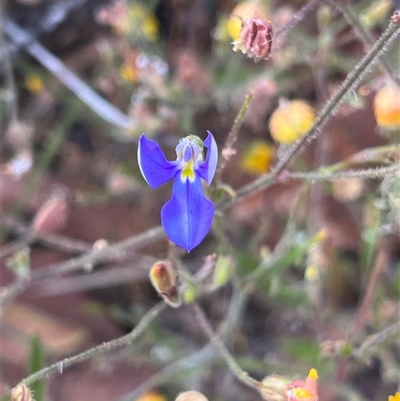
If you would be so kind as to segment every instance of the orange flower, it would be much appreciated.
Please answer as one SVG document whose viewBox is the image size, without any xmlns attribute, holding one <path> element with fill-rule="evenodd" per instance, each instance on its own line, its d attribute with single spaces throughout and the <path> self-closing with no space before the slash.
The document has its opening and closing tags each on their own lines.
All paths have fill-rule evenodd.
<svg viewBox="0 0 400 401">
<path fill-rule="evenodd" d="M 374 99 L 374 111 L 376 120 L 379 126 L 390 129 L 395 129 L 400 127 L 400 88 L 396 86 L 392 85 L 386 85 L 377 92 Z"/>
<path fill-rule="evenodd" d="M 296 381 L 299 385 L 294 387 L 288 391 L 288 401 L 317 401 L 318 397 L 317 388 L 317 384 L 318 374 L 316 369 L 312 368 L 303 384 L 301 381 Z"/>
</svg>

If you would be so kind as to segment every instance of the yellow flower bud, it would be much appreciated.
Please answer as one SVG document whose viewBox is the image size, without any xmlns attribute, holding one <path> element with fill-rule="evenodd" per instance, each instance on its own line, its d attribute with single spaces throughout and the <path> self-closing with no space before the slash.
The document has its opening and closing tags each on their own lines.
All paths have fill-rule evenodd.
<svg viewBox="0 0 400 401">
<path fill-rule="evenodd" d="M 284 144 L 290 144 L 296 141 L 309 131 L 315 120 L 316 116 L 315 110 L 303 100 L 294 100 L 286 102 L 281 102 L 280 106 L 275 110 L 271 116 L 269 123 L 270 134 L 276 142 Z"/>
<path fill-rule="evenodd" d="M 242 3 L 239 3 L 232 11 L 229 19 L 227 23 L 227 30 L 231 38 L 235 41 L 239 39 L 243 21 L 247 19 L 256 17 L 261 19 L 267 21 L 269 20 L 269 16 L 266 10 L 256 1 L 249 0 Z"/>
<path fill-rule="evenodd" d="M 241 166 L 244 171 L 254 174 L 261 175 L 269 171 L 274 154 L 274 149 L 272 145 L 262 140 L 252 141 L 247 149 L 244 154 L 241 160 Z"/>
<path fill-rule="evenodd" d="M 395 129 L 400 127 L 400 88 L 394 85 L 386 85 L 377 92 L 374 99 L 374 111 L 376 120 L 379 126 L 390 129 Z"/>
</svg>

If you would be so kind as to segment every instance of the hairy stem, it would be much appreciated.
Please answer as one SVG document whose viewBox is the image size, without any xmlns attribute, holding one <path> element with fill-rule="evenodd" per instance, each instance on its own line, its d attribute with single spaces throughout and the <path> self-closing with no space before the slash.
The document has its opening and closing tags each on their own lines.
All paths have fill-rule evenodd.
<svg viewBox="0 0 400 401">
<path fill-rule="evenodd" d="M 400 27 L 394 23 L 390 23 L 386 30 L 375 44 L 356 67 L 348 74 L 345 80 L 338 90 L 327 102 L 317 117 L 315 122 L 306 135 L 289 149 L 285 157 L 279 162 L 270 174 L 262 176 L 251 183 L 243 187 L 236 193 L 236 197 L 219 205 L 222 210 L 226 209 L 234 203 L 239 202 L 250 195 L 261 191 L 272 185 L 276 180 L 279 174 L 289 166 L 300 153 L 304 146 L 317 138 L 322 133 L 322 129 L 334 115 L 339 106 L 344 102 L 345 98 L 365 76 L 383 53 L 387 51 L 388 46 L 400 35 Z"/>
<path fill-rule="evenodd" d="M 36 381 L 49 376 L 57 372 L 62 373 L 63 369 L 82 362 L 102 354 L 107 353 L 118 348 L 126 347 L 133 343 L 146 329 L 149 325 L 160 313 L 166 306 L 162 301 L 150 309 L 133 330 L 128 334 L 119 338 L 102 344 L 69 358 L 66 358 L 36 372 L 22 380 L 20 384 L 30 385 Z"/>
<path fill-rule="evenodd" d="M 215 176 L 215 182 L 219 185 L 222 173 L 224 170 L 228 161 L 236 152 L 234 148 L 235 143 L 236 143 L 239 130 L 243 122 L 246 113 L 253 99 L 254 94 L 251 90 L 245 97 L 244 101 L 235 119 L 232 127 L 225 141 L 221 154 L 221 159 L 217 170 Z"/>
</svg>

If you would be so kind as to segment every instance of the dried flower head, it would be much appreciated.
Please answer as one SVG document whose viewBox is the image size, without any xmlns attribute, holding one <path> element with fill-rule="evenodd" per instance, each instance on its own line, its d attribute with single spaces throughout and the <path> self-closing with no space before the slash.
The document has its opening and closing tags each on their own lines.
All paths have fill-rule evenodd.
<svg viewBox="0 0 400 401">
<path fill-rule="evenodd" d="M 260 393 L 263 399 L 270 401 L 287 401 L 287 394 L 290 387 L 290 380 L 285 377 L 277 375 L 271 375 L 266 377 L 262 381 L 262 385 L 260 389 Z"/>
<path fill-rule="evenodd" d="M 296 141 L 305 134 L 306 134 L 313 124 L 316 117 L 315 110 L 303 100 L 294 100 L 281 102 L 279 106 L 272 114 L 269 123 L 270 134 L 276 142 L 284 144 L 290 144 Z"/>
<path fill-rule="evenodd" d="M 152 266 L 150 270 L 150 279 L 152 284 L 156 291 L 164 300 L 167 304 L 173 307 L 180 307 L 181 301 L 178 287 L 179 285 L 179 278 L 177 274 L 171 265 L 170 261 L 159 261 Z"/>
<path fill-rule="evenodd" d="M 12 397 L 12 401 L 34 401 L 32 394 L 30 390 L 27 386 L 23 384 L 20 384 L 13 388 L 11 396 Z"/>
<path fill-rule="evenodd" d="M 271 52 L 272 46 L 273 28 L 270 22 L 257 18 L 249 18 L 241 22 L 242 24 L 239 39 L 233 42 L 233 51 L 240 51 L 248 57 L 253 59 L 257 62 L 268 58 Z"/>
<path fill-rule="evenodd" d="M 400 128 L 400 88 L 394 85 L 390 84 L 383 87 L 376 93 L 374 100 L 374 111 L 376 120 L 379 126 L 390 130 Z"/>
</svg>

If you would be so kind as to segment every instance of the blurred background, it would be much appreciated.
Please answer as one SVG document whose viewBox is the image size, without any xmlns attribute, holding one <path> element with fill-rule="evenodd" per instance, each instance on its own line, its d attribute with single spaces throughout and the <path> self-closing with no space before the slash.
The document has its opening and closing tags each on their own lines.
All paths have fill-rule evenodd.
<svg viewBox="0 0 400 401">
<path fill-rule="evenodd" d="M 242 122 L 233 154 L 209 194 L 217 202 L 228 202 L 241 187 L 270 172 L 272 167 L 284 157 L 292 141 L 287 130 L 294 130 L 298 138 L 308 130 L 319 111 L 386 28 L 400 2 L 385 0 L 336 1 L 266 0 L 237 2 L 233 0 L 2 0 L 1 22 L 0 111 L 1 125 L 1 219 L 0 278 L 2 303 L 0 393 L 6 401 L 10 390 L 29 373 L 130 332 L 160 299 L 148 280 L 150 267 L 158 260 L 169 259 L 192 278 L 204 274 L 196 288 L 184 284 L 180 309 L 166 308 L 131 346 L 95 357 L 34 384 L 35 400 L 78 401 L 172 401 L 181 390 L 201 390 L 211 401 L 262 400 L 258 393 L 240 384 L 217 353 L 205 348 L 209 342 L 193 313 L 190 302 L 196 298 L 216 331 L 223 329 L 223 339 L 241 367 L 257 380 L 272 374 L 304 379 L 311 367 L 319 371 L 319 401 L 359 400 L 384 401 L 399 388 L 399 323 L 400 308 L 399 178 L 398 173 L 313 181 L 304 176 L 290 177 L 291 172 L 325 171 L 331 173 L 347 169 L 395 166 L 399 161 L 399 41 L 384 54 L 384 65 L 376 65 L 337 111 L 321 136 L 310 144 L 275 184 L 217 213 L 212 232 L 189 254 L 173 248 L 162 234 L 97 260 L 69 268 L 67 264 L 81 255 L 133 237 L 159 225 L 161 206 L 170 198 L 171 184 L 153 191 L 142 178 L 137 163 L 137 138 L 143 133 L 157 141 L 172 161 L 179 138 L 193 134 L 205 139 L 209 129 L 215 137 L 220 151 L 248 92 L 254 97 Z M 270 58 L 259 61 L 232 49 L 232 41 L 240 41 L 241 23 L 254 16 L 271 23 L 274 33 Z"/>
</svg>

